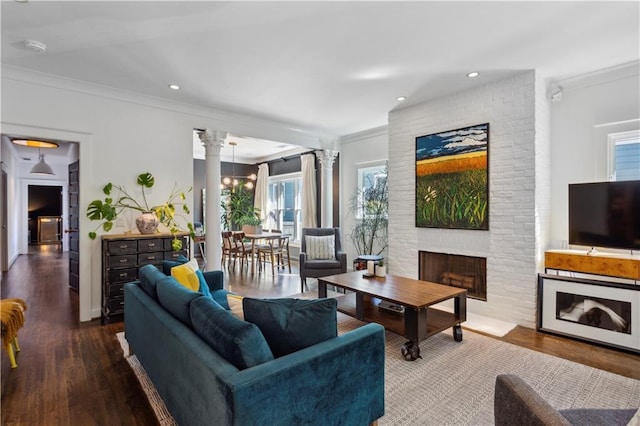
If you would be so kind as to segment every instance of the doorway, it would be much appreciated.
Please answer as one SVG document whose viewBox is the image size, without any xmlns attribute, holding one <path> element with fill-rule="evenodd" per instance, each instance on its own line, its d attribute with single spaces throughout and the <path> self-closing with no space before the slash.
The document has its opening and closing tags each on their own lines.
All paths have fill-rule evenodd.
<svg viewBox="0 0 640 426">
<path fill-rule="evenodd" d="M 28 185 L 28 224 L 27 235 L 28 245 L 42 245 L 49 244 L 58 246 L 60 251 L 62 251 L 62 219 L 63 215 L 62 202 L 63 186 Z"/>
</svg>

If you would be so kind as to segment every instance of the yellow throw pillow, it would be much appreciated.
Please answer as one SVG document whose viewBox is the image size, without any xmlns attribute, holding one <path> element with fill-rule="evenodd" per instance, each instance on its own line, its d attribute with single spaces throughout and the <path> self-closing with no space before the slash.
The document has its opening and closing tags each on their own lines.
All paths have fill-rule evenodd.
<svg viewBox="0 0 640 426">
<path fill-rule="evenodd" d="M 228 293 L 227 296 L 227 301 L 230 308 L 232 314 L 241 320 L 244 320 L 243 305 L 243 296 Z"/>
<path fill-rule="evenodd" d="M 171 275 L 181 284 L 187 288 L 196 292 L 198 292 L 200 287 L 200 282 L 196 271 L 199 270 L 198 264 L 196 259 L 192 259 L 192 260 L 188 262 L 178 266 L 171 268 Z"/>
</svg>

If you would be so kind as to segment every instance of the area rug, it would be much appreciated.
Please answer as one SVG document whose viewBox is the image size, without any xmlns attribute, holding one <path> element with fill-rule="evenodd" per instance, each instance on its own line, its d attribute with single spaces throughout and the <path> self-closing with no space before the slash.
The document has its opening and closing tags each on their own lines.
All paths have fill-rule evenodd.
<svg viewBox="0 0 640 426">
<path fill-rule="evenodd" d="M 407 339 L 392 332 L 386 332 L 385 397 L 385 415 L 379 421 L 379 425 L 493 425 L 493 402 L 495 378 L 498 374 L 507 373 L 517 374 L 523 378 L 553 406 L 559 409 L 572 408 L 636 408 L 640 406 L 640 381 L 624 377 L 510 344 L 465 329 L 462 343 L 455 342 L 449 330 L 431 337 L 420 343 L 423 358 L 413 362 L 404 361 L 400 353 L 400 347 Z M 128 346 L 121 332 L 117 336 L 123 348 L 124 355 L 138 378 L 162 426 L 175 424 L 135 356 L 129 356 Z M 338 327 L 340 335 L 361 326 L 362 322 L 338 313 Z"/>
</svg>

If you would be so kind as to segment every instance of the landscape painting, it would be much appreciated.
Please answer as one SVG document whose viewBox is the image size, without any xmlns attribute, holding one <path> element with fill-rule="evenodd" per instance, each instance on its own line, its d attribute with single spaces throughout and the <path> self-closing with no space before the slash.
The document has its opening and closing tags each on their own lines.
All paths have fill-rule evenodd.
<svg viewBox="0 0 640 426">
<path fill-rule="evenodd" d="M 489 123 L 454 130 L 418 137 L 416 137 L 416 227 L 483 230 L 488 230 L 488 163 Z"/>
</svg>

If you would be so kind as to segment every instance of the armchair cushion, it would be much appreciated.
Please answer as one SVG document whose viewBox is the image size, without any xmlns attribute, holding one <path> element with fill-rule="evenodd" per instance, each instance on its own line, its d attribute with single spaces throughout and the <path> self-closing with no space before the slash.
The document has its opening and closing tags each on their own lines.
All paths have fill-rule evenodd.
<svg viewBox="0 0 640 426">
<path fill-rule="evenodd" d="M 620 409 L 580 409 L 556 410 L 521 378 L 515 375 L 505 374 L 497 376 L 495 385 L 494 404 L 494 418 L 496 426 L 509 425 L 577 425 L 588 424 L 593 426 L 598 425 L 626 425 L 633 417 L 636 410 Z"/>
<path fill-rule="evenodd" d="M 307 235 L 305 236 L 306 242 L 306 252 L 309 260 L 322 260 L 335 259 L 335 235 L 317 236 Z"/>
<path fill-rule="evenodd" d="M 276 358 L 316 344 L 337 336 L 337 300 L 332 298 L 307 300 L 303 299 L 256 299 L 245 297 L 243 301 L 244 320 L 256 324 L 260 329 Z"/>
</svg>

